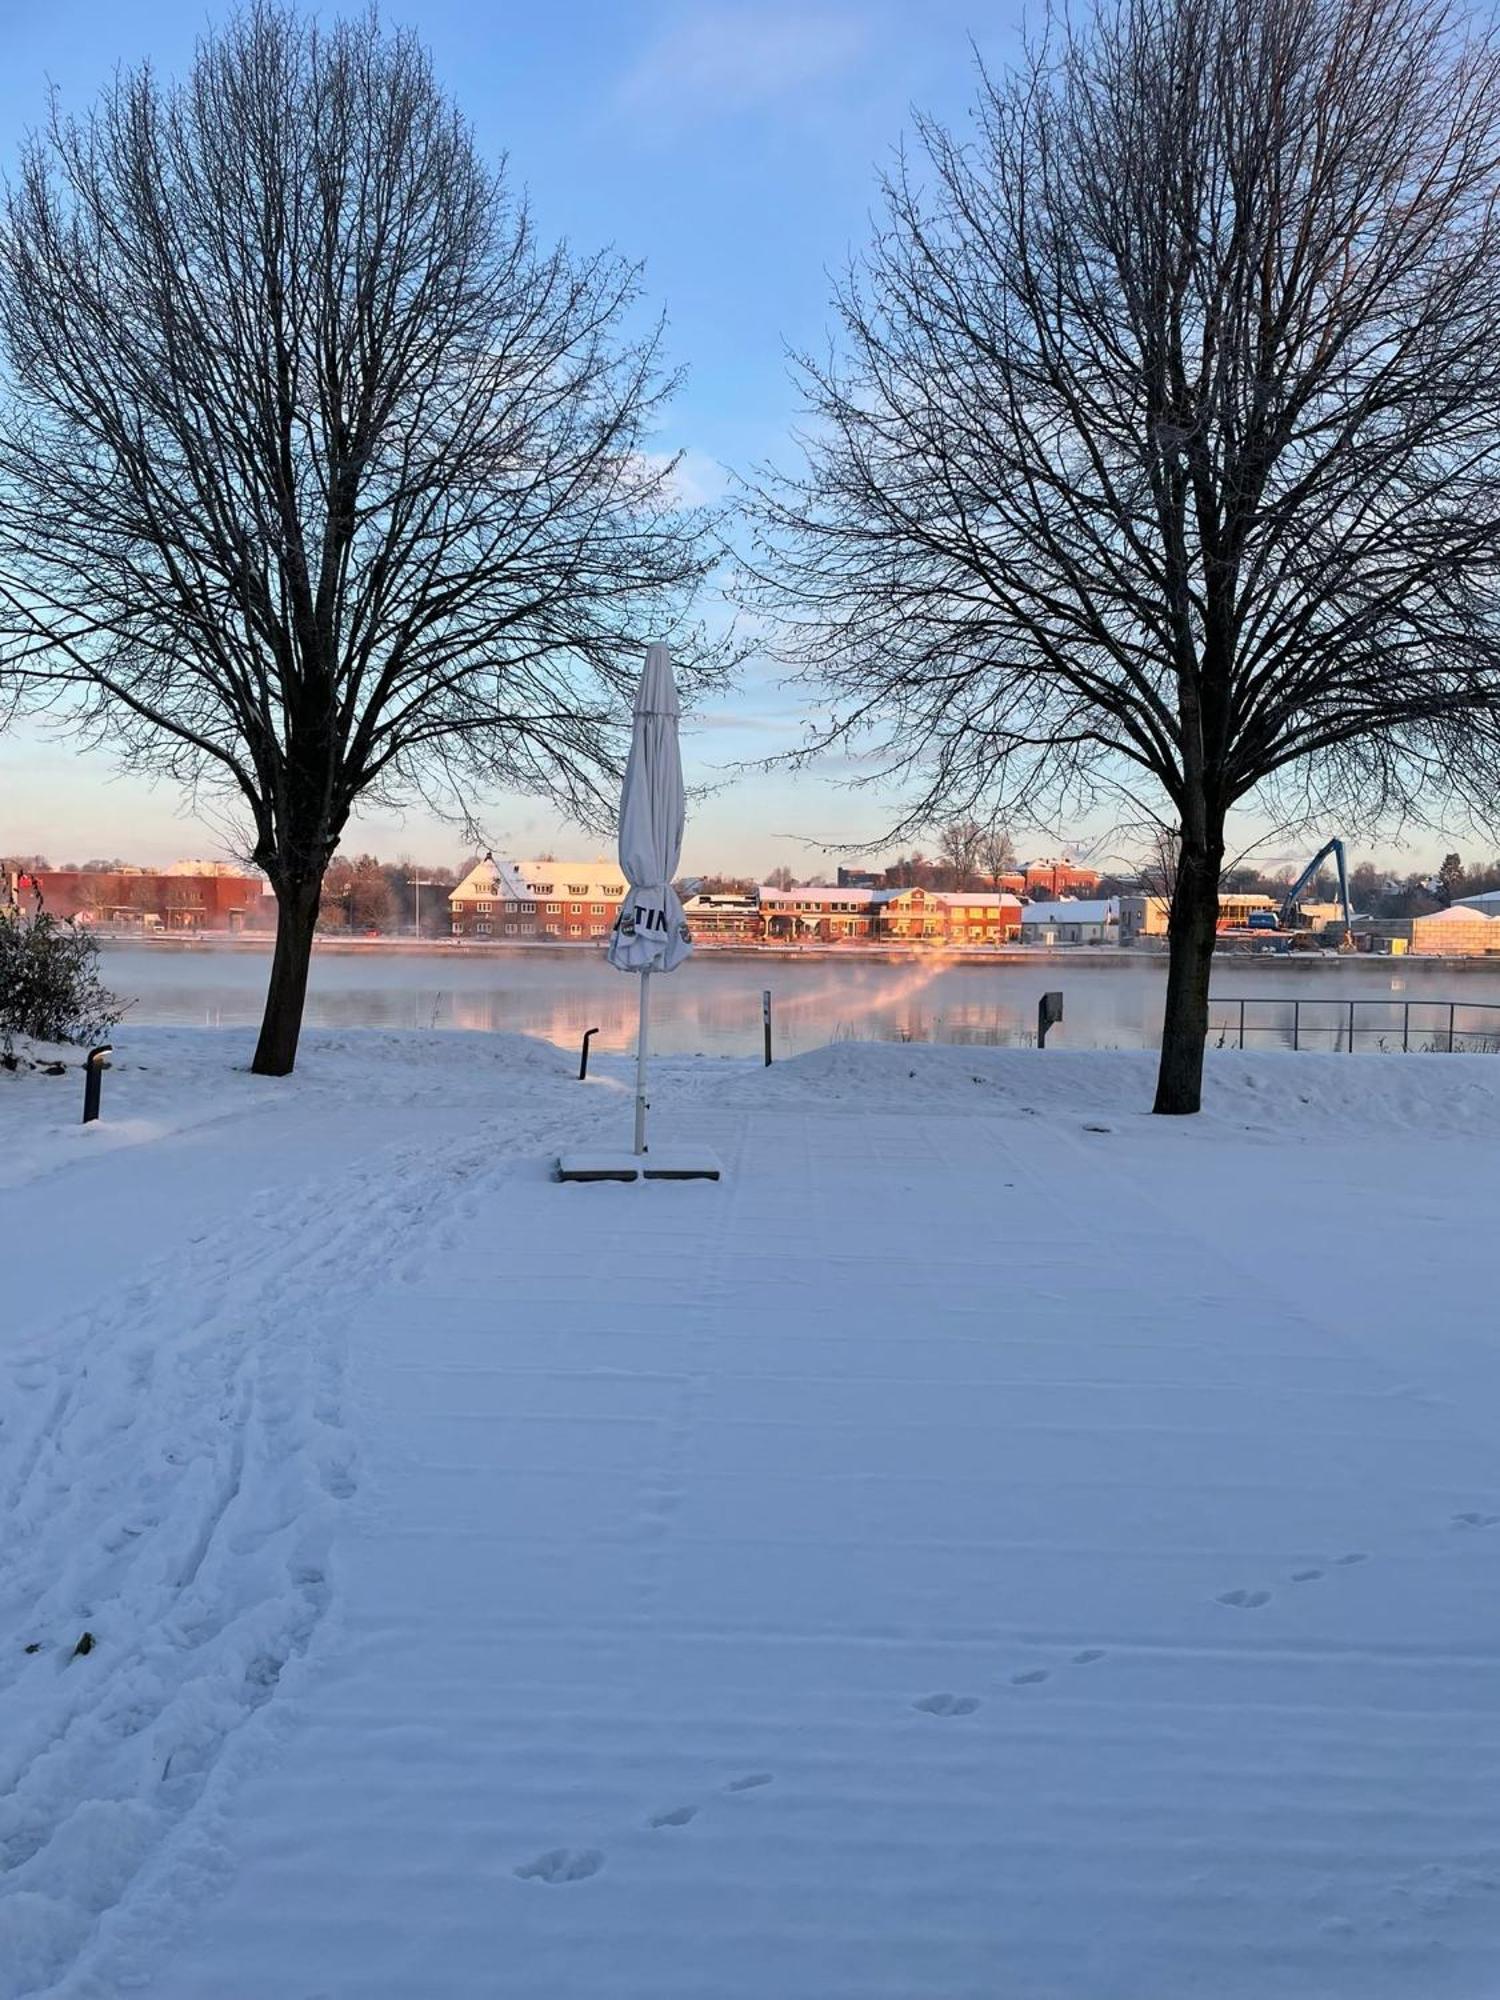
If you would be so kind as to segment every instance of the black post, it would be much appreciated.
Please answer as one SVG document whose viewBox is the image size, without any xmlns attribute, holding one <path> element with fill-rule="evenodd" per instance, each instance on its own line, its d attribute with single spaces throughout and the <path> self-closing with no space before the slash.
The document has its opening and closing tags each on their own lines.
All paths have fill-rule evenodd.
<svg viewBox="0 0 1500 2000">
<path fill-rule="evenodd" d="M 1450 1003 L 1450 1013 L 1448 1043 L 1448 1051 L 1451 1055 L 1454 1050 L 1454 1040 L 1456 1009 L 1456 1003 Z"/>
<path fill-rule="evenodd" d="M 1356 1003 L 1352 998 L 1349 1003 L 1349 1022 L 1348 1026 L 1349 1040 L 1349 1052 L 1353 1054 L 1355 1046 L 1355 1013 Z"/>
<path fill-rule="evenodd" d="M 585 1080 L 587 1075 L 591 1039 L 599 1032 L 598 1027 L 592 1027 L 585 1031 L 582 1039 L 578 1077 L 580 1081 Z"/>
<path fill-rule="evenodd" d="M 1292 1047 L 1295 1052 L 1299 1049 L 1300 1037 L 1300 999 L 1294 999 L 1294 1010 Z"/>
<path fill-rule="evenodd" d="M 1242 1052 L 1245 1045 L 1245 1016 L 1246 1000 L 1242 997 L 1239 1003 L 1240 1012 L 1239 1019 L 1239 1047 Z"/>
<path fill-rule="evenodd" d="M 1403 1052 L 1409 1052 L 1409 1022 L 1410 1002 L 1403 1003 Z"/>
<path fill-rule="evenodd" d="M 772 1020 L 771 993 L 769 988 L 762 993 L 764 1066 L 772 1066 Z"/>
<path fill-rule="evenodd" d="M 112 1045 L 98 1045 L 89 1051 L 85 1066 L 85 1097 L 82 1123 L 94 1122 L 99 1119 L 103 1061 L 112 1053 Z"/>
<path fill-rule="evenodd" d="M 1048 1030 L 1063 1019 L 1063 994 L 1053 990 L 1042 995 L 1038 1005 L 1038 1022 L 1037 1039 L 1039 1048 L 1045 1048 Z"/>
</svg>

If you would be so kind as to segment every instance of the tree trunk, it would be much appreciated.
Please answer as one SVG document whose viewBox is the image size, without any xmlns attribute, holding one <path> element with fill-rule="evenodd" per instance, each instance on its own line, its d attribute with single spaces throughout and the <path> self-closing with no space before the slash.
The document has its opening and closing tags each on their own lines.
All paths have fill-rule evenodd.
<svg viewBox="0 0 1500 2000">
<path fill-rule="evenodd" d="M 274 955 L 258 1044 L 251 1067 L 254 1074 L 284 1076 L 293 1072 L 299 1042 L 314 933 L 319 911 L 321 883 L 301 881 L 277 887 L 278 919 Z"/>
<path fill-rule="evenodd" d="M 1219 905 L 1219 879 L 1223 862 L 1223 833 L 1220 827 L 1201 839 L 1182 839 L 1169 919 L 1169 970 L 1154 1113 L 1169 1115 L 1195 1114 L 1200 1110 L 1203 1062 L 1208 1026 L 1209 987 Z"/>
</svg>

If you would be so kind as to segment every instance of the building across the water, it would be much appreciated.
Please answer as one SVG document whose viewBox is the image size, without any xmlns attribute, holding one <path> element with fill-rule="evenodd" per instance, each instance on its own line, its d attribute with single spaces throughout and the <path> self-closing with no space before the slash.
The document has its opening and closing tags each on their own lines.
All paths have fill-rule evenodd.
<svg viewBox="0 0 1500 2000">
<path fill-rule="evenodd" d="M 489 854 L 474 865 L 448 896 L 453 936 L 501 940 L 602 941 L 609 933 L 627 886 L 620 867 L 601 858 L 586 862 L 548 859 L 498 862 Z"/>
<path fill-rule="evenodd" d="M 919 888 L 872 888 L 847 885 L 797 885 L 785 890 L 762 886 L 755 892 L 761 919 L 759 936 L 774 942 L 820 941 L 915 942 L 999 944 L 1020 936 L 1023 909 L 1018 897 L 1002 892 L 955 893 Z M 690 925 L 697 922 L 697 899 L 686 911 Z"/>
<path fill-rule="evenodd" d="M 0 901 L 28 912 L 35 909 L 102 931 L 174 932 L 233 932 L 275 925 L 275 907 L 265 880 L 233 865 L 213 862 L 180 862 L 164 869 L 123 868 L 104 870 L 42 869 L 6 871 L 0 879 Z"/>
<path fill-rule="evenodd" d="M 1119 940 L 1120 908 L 1118 898 L 1097 900 L 1068 899 L 1022 906 L 1022 942 L 1046 946 L 1114 944 Z"/>
</svg>

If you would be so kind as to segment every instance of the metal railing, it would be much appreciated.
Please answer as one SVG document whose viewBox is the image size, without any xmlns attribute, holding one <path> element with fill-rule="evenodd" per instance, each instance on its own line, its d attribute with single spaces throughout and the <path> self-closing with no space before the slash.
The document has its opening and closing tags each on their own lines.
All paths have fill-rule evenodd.
<svg viewBox="0 0 1500 2000">
<path fill-rule="evenodd" d="M 1256 996 L 1213 996 L 1210 1000 L 1210 1042 L 1245 1049 L 1248 1036 L 1270 1037 L 1290 1049 L 1325 1048 L 1354 1053 L 1358 1047 L 1447 1052 L 1466 1049 L 1500 1053 L 1500 1003 L 1446 1000 L 1401 1000 L 1374 998 L 1317 998 L 1264 995 Z M 1252 1019 L 1251 1010 L 1272 1010 L 1272 1019 Z"/>
</svg>

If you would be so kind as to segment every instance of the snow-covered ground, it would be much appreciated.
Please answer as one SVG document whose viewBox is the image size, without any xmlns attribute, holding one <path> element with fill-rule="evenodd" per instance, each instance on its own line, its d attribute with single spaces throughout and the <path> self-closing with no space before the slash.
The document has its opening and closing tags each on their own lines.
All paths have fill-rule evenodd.
<svg viewBox="0 0 1500 2000">
<path fill-rule="evenodd" d="M 80 1075 L 0 1077 L 0 1999 L 307 2000 L 1188 2000 L 1484 2000 L 1500 1987 L 1500 1384 L 1494 1225 L 1500 1062 L 1487 1058 L 1214 1055 L 1201 1120 L 1149 1120 L 1150 1056 L 842 1044 L 768 1071 L 724 1059 L 662 1064 L 654 1133 L 713 1145 L 728 1169 L 720 1185 L 558 1186 L 548 1168 L 559 1147 L 627 1135 L 626 1071 L 609 1061 L 582 1087 L 564 1053 L 503 1036 L 317 1034 L 291 1083 L 248 1077 L 245 1034 L 121 1029 L 100 1126 L 78 1128 Z"/>
</svg>

